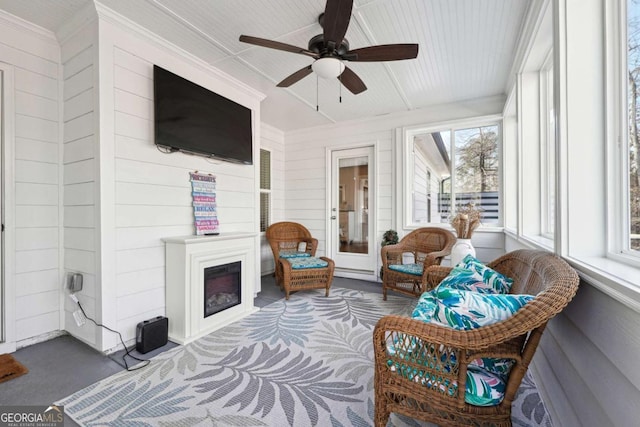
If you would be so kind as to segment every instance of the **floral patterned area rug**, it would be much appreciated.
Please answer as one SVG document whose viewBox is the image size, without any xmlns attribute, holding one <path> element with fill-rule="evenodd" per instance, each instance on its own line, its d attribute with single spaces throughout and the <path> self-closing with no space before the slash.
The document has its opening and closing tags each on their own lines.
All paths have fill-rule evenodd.
<svg viewBox="0 0 640 427">
<path fill-rule="evenodd" d="M 185 346 L 180 346 L 156 356 L 146 368 L 133 372 L 123 372 L 107 378 L 57 402 L 74 421 L 83 426 L 324 426 L 372 426 L 374 410 L 372 332 L 378 319 L 385 314 L 409 315 L 416 301 L 389 295 L 387 302 L 378 294 L 339 288 L 333 288 L 329 297 L 324 297 L 324 291 L 308 291 L 294 294 L 289 301 L 282 299 L 239 321 Z M 531 378 L 527 375 L 514 403 L 512 418 L 514 426 L 552 426 Z M 402 427 L 431 425 L 392 414 L 388 425 Z"/>
</svg>

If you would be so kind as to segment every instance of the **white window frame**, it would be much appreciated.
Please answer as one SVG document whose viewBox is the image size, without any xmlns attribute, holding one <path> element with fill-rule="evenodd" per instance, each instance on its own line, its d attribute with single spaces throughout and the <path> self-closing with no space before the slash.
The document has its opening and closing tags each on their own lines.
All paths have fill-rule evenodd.
<svg viewBox="0 0 640 427">
<path fill-rule="evenodd" d="M 555 199 L 556 172 L 555 152 L 556 148 L 555 137 L 555 118 L 550 117 L 550 110 L 555 112 L 553 93 L 553 56 L 551 50 L 547 56 L 539 73 L 540 97 L 539 95 L 540 119 L 540 223 L 540 236 L 546 239 L 553 240 L 555 233 L 555 204 L 551 207 L 549 202 L 552 195 Z M 550 176 L 550 172 L 553 172 L 553 177 Z"/>
<path fill-rule="evenodd" d="M 261 230 L 259 231 L 264 234 L 269 225 L 271 225 L 272 213 L 272 198 L 273 176 L 273 171 L 272 162 L 273 158 L 271 150 L 264 148 L 260 148 L 259 155 L 260 156 L 259 163 L 259 167 L 262 168 L 262 150 L 269 154 L 269 166 L 270 164 L 269 177 L 270 182 L 269 185 L 269 189 L 262 188 L 262 184 L 263 183 L 259 182 L 260 191 L 259 189 L 260 195 L 259 199 L 261 204 L 262 194 L 268 194 L 269 204 L 268 213 L 267 211 L 268 218 L 266 223 L 265 231 Z M 261 214 L 262 212 L 262 206 L 259 206 L 260 218 L 260 222 L 262 222 Z M 261 182 L 261 177 L 262 171 L 259 171 L 260 180 Z"/>
<path fill-rule="evenodd" d="M 607 112 L 608 135 L 607 154 L 607 176 L 609 200 L 607 227 L 607 256 L 614 260 L 638 267 L 640 263 L 640 252 L 630 250 L 630 223 L 629 174 L 628 113 L 627 100 L 628 96 L 627 79 L 628 68 L 627 59 L 627 0 L 607 1 L 607 26 L 606 30 L 607 40 L 607 102 L 610 107 Z"/>
<path fill-rule="evenodd" d="M 503 192 L 502 165 L 503 125 L 501 115 L 489 115 L 469 119 L 450 121 L 402 128 L 402 153 L 399 168 L 402 172 L 402 184 L 401 213 L 402 223 L 399 228 L 406 230 L 411 230 L 430 225 L 434 226 L 443 225 L 449 226 L 449 222 L 437 223 L 413 223 L 413 183 L 414 163 L 413 142 L 416 135 L 427 133 L 449 131 L 451 135 L 450 142 L 451 166 L 451 214 L 455 214 L 455 173 L 456 167 L 454 134 L 458 130 L 491 126 L 497 126 L 499 139 L 498 148 L 498 163 L 501 169 L 498 175 L 499 197 L 498 224 L 482 225 L 482 229 L 502 229 L 504 203 Z"/>
</svg>

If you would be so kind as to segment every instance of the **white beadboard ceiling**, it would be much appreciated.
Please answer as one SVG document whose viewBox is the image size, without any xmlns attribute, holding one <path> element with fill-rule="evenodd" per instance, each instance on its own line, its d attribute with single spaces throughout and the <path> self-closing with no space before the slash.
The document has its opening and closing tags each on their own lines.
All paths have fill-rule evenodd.
<svg viewBox="0 0 640 427">
<path fill-rule="evenodd" d="M 378 44 L 419 43 L 419 53 L 417 59 L 382 63 L 347 63 L 364 81 L 369 90 L 354 96 L 335 80 L 316 79 L 315 73 L 286 89 L 276 87 L 277 83 L 295 71 L 311 63 L 313 58 L 245 44 L 237 40 L 241 34 L 276 40 L 306 48 L 310 38 L 323 31 L 316 20 L 325 7 L 324 0 L 101 0 L 101 4 L 107 7 L 267 95 L 262 104 L 262 121 L 284 131 L 487 97 L 503 96 L 526 12 L 531 0 L 355 0 L 350 25 L 346 35 L 352 49 Z M 91 0 L 0 0 L 0 9 L 54 32 Z"/>
</svg>

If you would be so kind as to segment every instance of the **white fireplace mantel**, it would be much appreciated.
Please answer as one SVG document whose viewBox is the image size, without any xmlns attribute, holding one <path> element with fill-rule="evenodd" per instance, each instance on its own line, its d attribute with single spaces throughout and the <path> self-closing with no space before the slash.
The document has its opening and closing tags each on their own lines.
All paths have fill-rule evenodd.
<svg viewBox="0 0 640 427">
<path fill-rule="evenodd" d="M 169 338 L 173 341 L 184 345 L 190 342 L 259 310 L 253 306 L 256 270 L 257 233 L 234 232 L 221 234 L 216 236 L 185 236 L 164 238 L 166 249 L 166 314 L 169 319 Z M 241 261 L 241 303 L 237 305 L 204 318 L 204 268 Z"/>
</svg>

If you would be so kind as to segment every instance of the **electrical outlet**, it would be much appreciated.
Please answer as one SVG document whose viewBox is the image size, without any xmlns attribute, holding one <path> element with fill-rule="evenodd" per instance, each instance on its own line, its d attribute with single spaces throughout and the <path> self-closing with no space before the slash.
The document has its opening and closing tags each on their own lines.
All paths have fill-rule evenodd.
<svg viewBox="0 0 640 427">
<path fill-rule="evenodd" d="M 83 286 L 83 275 L 79 273 L 69 273 L 67 277 L 67 289 L 72 293 L 81 291 Z"/>
<path fill-rule="evenodd" d="M 79 327 L 83 326 L 86 322 L 86 318 L 82 311 L 79 309 L 73 312 L 73 316 L 76 323 L 78 327 Z"/>
</svg>

